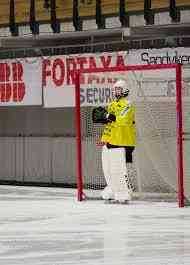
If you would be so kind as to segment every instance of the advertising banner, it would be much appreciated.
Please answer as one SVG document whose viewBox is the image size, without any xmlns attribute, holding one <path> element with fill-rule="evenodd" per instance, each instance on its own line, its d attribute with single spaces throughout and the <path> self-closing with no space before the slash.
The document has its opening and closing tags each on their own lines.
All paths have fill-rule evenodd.
<svg viewBox="0 0 190 265">
<path fill-rule="evenodd" d="M 77 69 L 96 69 L 98 66 L 103 68 L 110 67 L 143 64 L 159 64 L 180 63 L 187 66 L 190 62 L 190 48 L 178 48 L 174 49 L 168 48 L 164 49 L 157 49 L 137 50 L 108 53 L 84 54 L 65 56 L 54 56 L 43 60 L 42 65 L 42 74 L 44 93 L 44 105 L 49 108 L 54 107 L 63 107 L 74 106 L 75 102 L 74 89 L 74 71 Z M 120 78 L 124 79 L 128 82 L 129 88 L 134 90 L 139 84 L 143 89 L 147 96 L 157 98 L 165 97 L 175 98 L 175 71 L 169 71 L 159 71 L 140 72 L 120 73 L 86 74 L 82 76 L 80 81 L 81 85 L 81 93 L 80 98 L 82 106 L 101 105 L 107 104 L 110 100 L 112 96 L 111 92 L 111 88 L 116 80 Z M 187 68 L 184 72 L 183 88 L 186 95 L 190 94 L 190 69 Z"/>
<path fill-rule="evenodd" d="M 74 76 L 75 70 L 82 69 L 96 69 L 98 66 L 103 68 L 108 67 L 125 65 L 127 63 L 126 58 L 127 52 L 122 52 L 120 53 L 109 53 L 91 54 L 87 54 L 68 56 L 59 56 L 48 58 L 43 60 L 42 67 L 42 74 L 44 93 L 44 101 L 45 107 L 53 107 L 74 106 L 75 102 L 74 91 Z M 107 86 L 106 80 L 93 80 L 92 74 L 90 80 L 86 78 L 81 79 L 81 86 L 84 89 L 88 87 L 89 82 L 94 84 L 94 89 L 95 97 L 97 97 L 99 92 L 101 93 L 98 89 L 102 90 L 101 85 Z M 81 96 L 82 104 L 88 103 L 90 95 L 91 91 L 85 90 Z M 105 87 L 105 93 L 108 93 L 109 88 L 108 91 Z"/>
<path fill-rule="evenodd" d="M 41 59 L 35 58 L 25 59 L 3 60 L 0 61 L 0 106 L 6 106 L 41 105 L 42 103 L 42 86 L 41 63 Z"/>
<path fill-rule="evenodd" d="M 90 69 L 116 67 L 127 65 L 148 64 L 157 64 L 180 63 L 186 66 L 190 65 L 190 48 L 167 48 L 163 49 L 158 49 L 136 50 L 107 53 L 85 54 L 63 55 L 40 58 L 32 58 L 5 60 L 0 60 L 0 106 L 17 106 L 42 105 L 47 108 L 71 107 L 75 105 L 74 76 L 75 70 L 84 69 Z M 167 97 L 175 97 L 175 74 L 171 74 L 171 71 L 160 71 L 160 75 L 157 71 L 150 71 L 145 75 L 142 70 L 140 73 L 134 72 L 129 74 L 125 73 L 120 73 L 86 74 L 82 76 L 80 81 L 81 85 L 81 96 L 80 94 L 81 105 L 86 106 L 107 104 L 110 100 L 112 96 L 111 89 L 115 81 L 120 78 L 125 79 L 128 83 L 130 89 L 134 89 L 139 84 L 144 87 L 144 90 L 147 96 L 158 97 L 162 96 Z M 187 97 L 190 93 L 190 68 L 184 68 L 183 77 L 183 91 Z"/>
</svg>

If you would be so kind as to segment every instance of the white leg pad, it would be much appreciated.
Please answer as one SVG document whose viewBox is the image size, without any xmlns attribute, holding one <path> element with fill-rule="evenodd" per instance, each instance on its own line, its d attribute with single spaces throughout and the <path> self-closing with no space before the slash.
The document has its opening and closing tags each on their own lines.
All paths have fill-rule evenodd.
<svg viewBox="0 0 190 265">
<path fill-rule="evenodd" d="M 114 194 L 110 186 L 106 186 L 104 190 L 103 190 L 101 194 L 103 199 L 105 200 L 114 199 Z"/>
<path fill-rule="evenodd" d="M 104 175 L 106 182 L 106 183 L 109 187 L 110 181 L 110 177 L 111 179 L 110 174 L 111 176 L 110 165 L 111 161 L 110 160 L 110 154 L 109 150 L 110 151 L 106 146 L 105 144 L 102 148 L 102 167 Z"/>
<path fill-rule="evenodd" d="M 131 200 L 131 192 L 128 188 L 125 177 L 127 170 L 126 166 L 125 153 L 125 149 L 123 148 L 114 148 L 108 149 L 105 145 L 102 154 L 103 169 L 105 173 L 105 178 L 108 186 L 110 187 L 114 194 L 114 199 L 121 201 L 126 200 Z"/>
<path fill-rule="evenodd" d="M 122 202 L 125 201 L 130 201 L 132 198 L 131 194 L 127 191 L 118 191 L 120 192 L 116 192 L 115 195 L 115 200 Z"/>
<path fill-rule="evenodd" d="M 111 179 L 110 162 L 110 153 L 108 148 L 104 145 L 102 148 L 102 165 L 103 171 L 107 186 L 105 188 L 102 192 L 101 194 L 103 199 L 107 200 L 110 199 L 114 199 L 114 195 L 113 191 L 111 187 Z"/>
</svg>

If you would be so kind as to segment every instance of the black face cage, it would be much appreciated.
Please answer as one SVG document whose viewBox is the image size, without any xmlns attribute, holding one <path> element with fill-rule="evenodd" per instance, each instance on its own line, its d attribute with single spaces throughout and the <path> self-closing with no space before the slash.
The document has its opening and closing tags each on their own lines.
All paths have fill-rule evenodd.
<svg viewBox="0 0 190 265">
<path fill-rule="evenodd" d="M 125 97 L 129 95 L 129 90 L 126 91 L 122 93 L 124 95 L 122 96 L 126 96 Z"/>
</svg>

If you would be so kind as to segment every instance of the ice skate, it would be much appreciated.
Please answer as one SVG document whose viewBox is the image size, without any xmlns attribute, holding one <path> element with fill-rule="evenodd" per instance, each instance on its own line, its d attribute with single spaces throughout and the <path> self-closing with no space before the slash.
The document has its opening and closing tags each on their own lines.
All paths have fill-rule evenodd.
<svg viewBox="0 0 190 265">
<path fill-rule="evenodd" d="M 111 199 L 107 199 L 109 200 L 105 200 L 105 204 L 120 204 L 125 205 L 129 204 L 129 200 L 121 200 Z"/>
<path fill-rule="evenodd" d="M 112 199 L 104 199 L 104 203 L 107 204 L 111 204 L 116 200 Z"/>
</svg>

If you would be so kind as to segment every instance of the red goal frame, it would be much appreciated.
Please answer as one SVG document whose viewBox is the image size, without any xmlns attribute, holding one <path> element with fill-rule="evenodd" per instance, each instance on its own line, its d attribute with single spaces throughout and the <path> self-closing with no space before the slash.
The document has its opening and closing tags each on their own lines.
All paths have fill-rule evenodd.
<svg viewBox="0 0 190 265">
<path fill-rule="evenodd" d="M 182 98 L 182 64 L 159 64 L 157 65 L 131 65 L 119 67 L 100 68 L 88 69 L 82 69 L 75 71 L 75 106 L 76 128 L 76 151 L 77 149 L 76 156 L 77 156 L 76 163 L 77 188 L 77 195 L 78 201 L 83 201 L 85 197 L 83 190 L 83 178 L 82 157 L 82 153 L 81 130 L 81 121 L 80 88 L 80 76 L 85 73 L 102 73 L 106 72 L 135 71 L 145 70 L 168 69 L 175 69 L 176 75 L 176 125 L 177 139 L 176 143 L 177 153 L 177 184 L 178 188 L 177 192 L 178 204 L 179 207 L 184 207 L 184 199 L 185 201 L 184 192 L 184 183 L 183 148 L 183 131 Z"/>
</svg>

